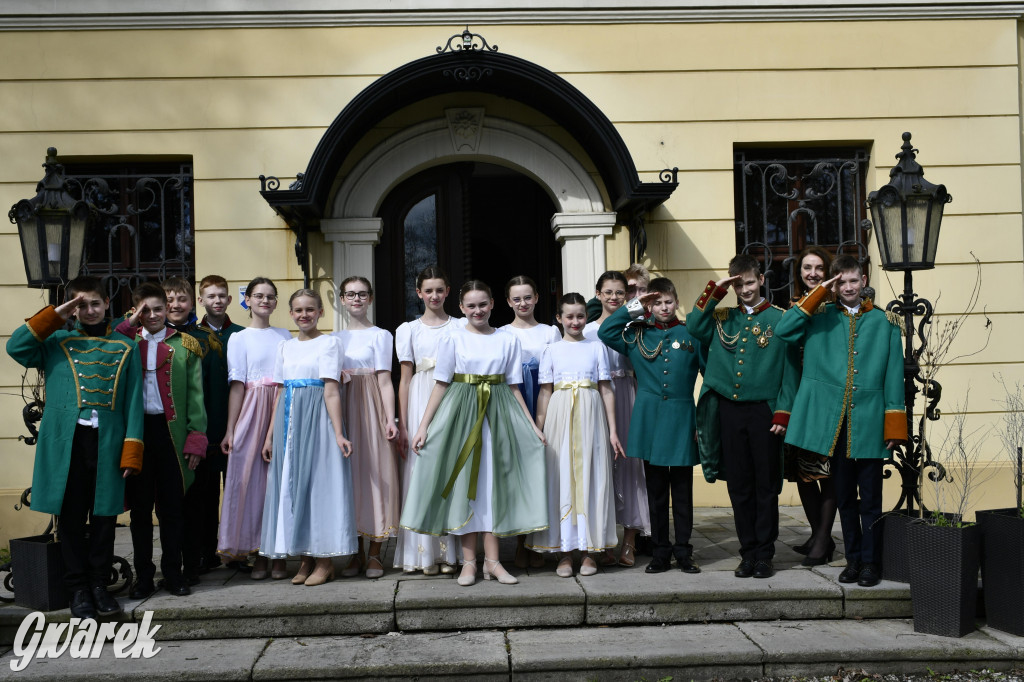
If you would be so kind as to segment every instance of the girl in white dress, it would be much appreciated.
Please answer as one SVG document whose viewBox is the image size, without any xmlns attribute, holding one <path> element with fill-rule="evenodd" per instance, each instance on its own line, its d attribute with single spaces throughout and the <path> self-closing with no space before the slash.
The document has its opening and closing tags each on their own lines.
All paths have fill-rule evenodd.
<svg viewBox="0 0 1024 682">
<path fill-rule="evenodd" d="M 588 552 L 604 552 L 615 547 L 617 542 L 614 494 L 612 482 L 612 460 L 626 457 L 616 432 L 614 396 L 611 386 L 605 347 L 598 341 L 584 340 L 583 330 L 586 325 L 586 302 L 579 293 L 569 293 L 560 300 L 557 319 L 565 331 L 563 341 L 545 347 L 540 362 L 540 388 L 538 400 L 538 426 L 543 429 L 547 442 L 549 529 L 529 535 L 527 547 L 535 551 L 564 553 L 556 572 L 560 577 L 573 577 L 572 552 L 578 549 L 583 555 L 579 575 L 593 575 L 598 569 Z"/>
<path fill-rule="evenodd" d="M 400 509 L 401 491 L 395 454 L 391 441 L 396 441 L 399 434 L 395 418 L 395 398 L 391 375 L 393 340 L 392 333 L 373 325 L 367 320 L 367 311 L 373 300 L 372 286 L 366 278 L 356 276 L 345 279 L 339 288 L 339 296 L 348 314 L 348 329 L 334 333 L 344 343 L 344 415 L 349 437 L 359 455 L 353 462 L 353 482 L 355 489 L 356 523 L 360 537 L 358 554 L 342 572 L 345 577 L 357 575 L 361 569 L 363 537 L 370 540 L 365 565 L 366 578 L 381 578 L 384 573 L 380 552 L 383 541 L 397 533 Z"/>
<path fill-rule="evenodd" d="M 289 299 L 290 314 L 299 331 L 297 338 L 279 342 L 273 378 L 275 383 L 282 385 L 263 449 L 263 458 L 270 464 L 259 554 L 277 561 L 299 554 L 303 562 L 292 583 L 310 586 L 323 584 L 334 577 L 333 557 L 353 554 L 356 550 L 355 517 L 350 459 L 352 445 L 344 436 L 339 380 L 344 353 L 342 340 L 318 331 L 317 324 L 323 313 L 322 300 L 317 292 L 302 288 Z"/>
<path fill-rule="evenodd" d="M 650 535 L 650 513 L 642 460 L 628 457 L 614 462 L 613 476 L 617 522 L 624 530 L 622 545 L 618 561 L 620 565 L 630 567 L 635 564 L 635 538 L 638 532 Z M 627 357 L 607 348 L 608 362 L 615 399 L 617 429 L 621 433 L 628 433 L 630 419 L 636 394 L 636 382 L 631 365 Z M 597 283 L 597 297 L 602 305 L 602 314 L 597 320 L 587 325 L 584 331 L 585 338 L 599 343 L 598 330 L 603 322 L 626 301 L 627 280 L 619 271 L 607 271 L 601 275 Z"/>
<path fill-rule="evenodd" d="M 518 582 L 498 562 L 498 536 L 522 535 L 549 526 L 545 497 L 544 434 L 534 424 L 516 384 L 523 380 L 518 339 L 488 325 L 493 303 L 488 285 L 475 280 L 465 283 L 460 292 L 460 308 L 468 320 L 466 328 L 454 331 L 439 342 L 434 386 L 412 444 L 418 455 L 402 517 L 402 526 L 421 533 L 462 535 L 463 568 L 457 584 L 472 585 L 476 579 L 476 533 L 484 532 L 484 577 L 508 584 Z"/>
<path fill-rule="evenodd" d="M 506 302 L 516 315 L 514 321 L 500 328 L 515 335 L 519 341 L 522 349 L 523 381 L 519 387 L 531 415 L 536 422 L 537 412 L 537 400 L 539 388 L 538 373 L 540 357 L 545 347 L 560 340 L 561 334 L 556 326 L 538 323 L 535 317 L 535 310 L 539 297 L 536 285 L 530 277 L 520 275 L 512 278 L 505 286 Z M 528 551 L 525 545 L 526 536 L 518 536 L 514 564 L 519 568 L 544 566 L 544 558 L 539 554 Z"/>
<path fill-rule="evenodd" d="M 431 265 L 418 274 L 415 293 L 424 302 L 424 313 L 419 319 L 401 324 L 395 333 L 396 353 L 402 369 L 398 392 L 400 448 L 406 457 L 402 471 L 403 497 L 404 501 L 417 457 L 411 455 L 409 434 L 417 431 L 433 386 L 438 342 L 453 329 L 465 327 L 466 319 L 450 317 L 444 310 L 444 303 L 450 291 L 448 279 L 439 267 Z M 456 542 L 445 536 L 432 536 L 403 529 L 399 531 L 393 566 L 408 572 L 422 570 L 425 575 L 450 574 L 457 563 Z"/>
<path fill-rule="evenodd" d="M 218 537 L 218 553 L 231 560 L 245 562 L 249 554 L 258 551 L 267 481 L 268 465 L 260 455 L 269 426 L 279 387 L 272 378 L 279 342 L 293 338 L 286 329 L 271 326 L 269 321 L 278 304 L 277 289 L 272 280 L 258 276 L 247 285 L 244 300 L 253 321 L 249 327 L 233 335 L 227 349 L 229 391 L 227 425 L 221 448 L 228 459 Z M 267 577 L 267 558 L 261 556 L 256 559 L 251 575 L 252 579 L 259 580 Z M 272 572 L 274 580 L 287 577 L 284 560 L 275 560 Z"/>
</svg>

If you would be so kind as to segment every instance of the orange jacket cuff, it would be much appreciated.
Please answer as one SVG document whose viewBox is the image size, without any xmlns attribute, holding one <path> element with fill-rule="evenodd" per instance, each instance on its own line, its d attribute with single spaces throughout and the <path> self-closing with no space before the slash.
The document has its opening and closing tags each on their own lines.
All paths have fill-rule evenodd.
<svg viewBox="0 0 1024 682">
<path fill-rule="evenodd" d="M 906 412 L 901 410 L 895 411 L 886 411 L 884 419 L 884 440 L 888 441 L 890 440 L 908 442 L 908 436 L 906 416 Z"/>
<path fill-rule="evenodd" d="M 130 469 L 135 474 L 141 472 L 144 447 L 143 442 L 135 439 L 126 439 L 123 445 L 120 466 L 123 469 Z"/>
<path fill-rule="evenodd" d="M 26 324 L 37 340 L 43 340 L 63 326 L 65 321 L 60 315 L 56 313 L 54 306 L 48 306 L 26 320 Z"/>
</svg>

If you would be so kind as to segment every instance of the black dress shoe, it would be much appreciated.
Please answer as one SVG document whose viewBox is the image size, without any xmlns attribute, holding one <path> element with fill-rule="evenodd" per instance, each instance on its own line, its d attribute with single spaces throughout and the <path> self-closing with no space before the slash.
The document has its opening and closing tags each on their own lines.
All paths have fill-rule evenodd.
<svg viewBox="0 0 1024 682">
<path fill-rule="evenodd" d="M 83 619 L 91 619 L 95 620 L 97 614 L 90 591 L 85 589 L 78 589 L 73 593 L 70 604 L 70 610 L 73 617 Z"/>
<path fill-rule="evenodd" d="M 677 557 L 676 562 L 681 571 L 685 573 L 694 574 L 700 573 L 701 571 L 700 567 L 696 564 L 690 556 L 684 557 Z"/>
<path fill-rule="evenodd" d="M 861 567 L 859 562 L 849 562 L 846 568 L 842 571 L 838 578 L 839 583 L 851 584 L 859 581 L 860 571 Z"/>
<path fill-rule="evenodd" d="M 871 563 L 865 563 L 862 567 L 859 573 L 857 584 L 862 587 L 872 587 L 876 585 L 880 582 L 880 573 L 876 565 Z"/>
<path fill-rule="evenodd" d="M 99 615 L 106 617 L 118 614 L 122 611 L 121 607 L 115 598 L 109 594 L 105 586 L 94 586 L 91 591 L 92 600 Z"/>
<path fill-rule="evenodd" d="M 754 564 L 752 575 L 754 578 L 763 579 L 772 577 L 774 575 L 774 571 L 772 561 L 768 559 L 759 559 Z"/>
<path fill-rule="evenodd" d="M 198 574 L 202 575 L 221 566 L 221 561 L 219 556 L 213 555 L 213 556 L 201 558 L 199 563 Z"/>
<path fill-rule="evenodd" d="M 649 563 L 645 569 L 645 572 L 651 574 L 667 572 L 671 567 L 670 561 L 662 559 L 655 558 Z"/>
<path fill-rule="evenodd" d="M 200 579 L 198 574 L 190 574 L 184 574 L 184 579 L 185 583 L 189 586 L 195 586 L 200 583 Z"/>
<path fill-rule="evenodd" d="M 183 578 L 179 578 L 171 580 L 165 578 L 158 581 L 157 586 L 159 589 L 163 589 L 173 596 L 186 596 L 191 594 L 191 590 L 187 581 Z"/>
<path fill-rule="evenodd" d="M 748 578 L 754 575 L 754 561 L 747 559 L 743 559 L 735 570 L 734 573 L 735 577 L 742 578 Z"/>
<path fill-rule="evenodd" d="M 142 580 L 136 581 L 131 590 L 128 596 L 132 599 L 143 599 L 149 597 L 156 591 L 156 587 L 151 579 L 149 580 Z"/>
<path fill-rule="evenodd" d="M 793 551 L 799 554 L 804 555 L 808 555 L 813 545 L 814 541 L 813 535 L 807 541 L 800 545 L 796 545 L 792 546 Z"/>
</svg>

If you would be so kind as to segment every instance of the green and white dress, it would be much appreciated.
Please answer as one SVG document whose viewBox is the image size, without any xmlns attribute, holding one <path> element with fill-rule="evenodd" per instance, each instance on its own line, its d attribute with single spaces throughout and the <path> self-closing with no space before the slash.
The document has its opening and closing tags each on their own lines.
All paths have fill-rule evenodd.
<svg viewBox="0 0 1024 682">
<path fill-rule="evenodd" d="M 429 426 L 424 446 L 420 449 L 401 518 L 401 527 L 428 535 L 457 534 L 485 531 L 504 536 L 523 534 L 548 527 L 544 447 L 519 403 L 514 398 L 508 384 L 522 383 L 521 349 L 516 337 L 497 329 L 486 335 L 459 329 L 439 341 L 434 376 L 436 381 L 450 384 Z"/>
</svg>

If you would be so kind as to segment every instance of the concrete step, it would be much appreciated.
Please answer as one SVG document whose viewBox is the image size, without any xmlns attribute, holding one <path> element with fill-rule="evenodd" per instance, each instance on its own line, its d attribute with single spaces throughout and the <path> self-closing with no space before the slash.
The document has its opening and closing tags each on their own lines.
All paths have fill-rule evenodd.
<svg viewBox="0 0 1024 682">
<path fill-rule="evenodd" d="M 379 581 L 362 578 L 339 579 L 319 587 L 294 586 L 288 581 L 253 581 L 245 574 L 221 568 L 206 575 L 189 597 L 174 597 L 161 590 L 143 601 L 123 599 L 123 621 L 140 621 L 146 612 L 152 612 L 152 623 L 161 625 L 158 638 L 168 640 L 280 637 L 507 628 L 565 628 L 586 626 L 737 622 L 741 621 L 911 617 L 909 586 L 886 581 L 871 589 L 837 583 L 840 567 L 782 569 L 769 579 L 736 579 L 731 571 L 709 570 L 693 576 L 676 570 L 656 575 L 645 574 L 640 566 L 629 569 L 613 567 L 588 577 L 558 578 L 550 568 L 511 571 L 519 576 L 520 584 L 509 586 L 483 580 L 471 587 L 460 587 L 450 575 L 412 578 L 392 569 Z M 18 627 L 30 610 L 8 605 L 0 609 L 0 643 L 10 644 Z M 47 613 L 48 620 L 68 621 L 69 610 Z"/>
<path fill-rule="evenodd" d="M 781 676 L 833 676 L 842 670 L 875 673 L 942 673 L 986 668 L 1005 670 L 1024 667 L 1024 640 L 983 627 L 959 640 L 915 633 L 909 619 L 839 619 L 580 628 L 496 629 L 461 632 L 421 632 L 358 636 L 251 637 L 240 639 L 158 641 L 160 649 L 152 659 L 115 659 L 108 644 L 97 659 L 33 659 L 22 672 L 11 671 L 12 652 L 0 648 L 0 680 L 125 681 L 236 680 L 359 680 L 535 680 L 744 679 Z"/>
</svg>

